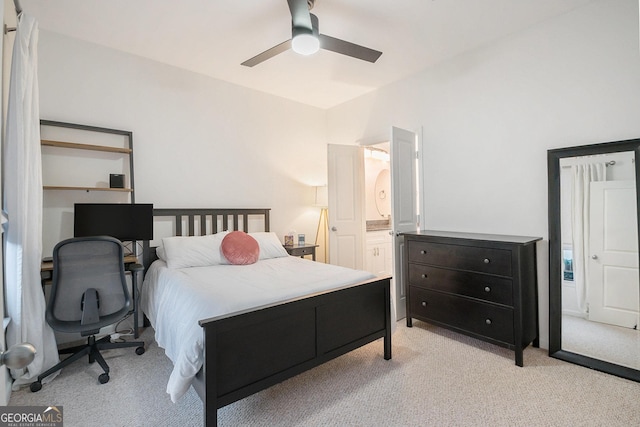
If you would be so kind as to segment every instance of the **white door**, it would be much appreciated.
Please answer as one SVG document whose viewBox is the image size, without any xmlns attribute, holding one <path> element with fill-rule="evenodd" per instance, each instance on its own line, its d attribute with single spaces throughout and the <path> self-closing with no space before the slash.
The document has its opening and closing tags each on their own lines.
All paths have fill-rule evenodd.
<svg viewBox="0 0 640 427">
<path fill-rule="evenodd" d="M 590 217 L 590 258 L 588 270 L 588 288 L 587 295 L 589 320 L 601 322 L 635 329 L 638 325 L 640 305 L 640 278 L 638 272 L 638 250 L 635 181 L 604 181 L 590 183 L 591 198 Z"/>
<path fill-rule="evenodd" d="M 364 211 L 364 156 L 363 147 L 357 146 L 335 145 L 329 144 L 328 149 L 328 180 L 329 254 L 330 263 L 336 265 L 357 269 L 364 269 L 364 236 L 365 232 Z"/>
<path fill-rule="evenodd" d="M 406 281 L 403 263 L 405 249 L 404 240 L 400 234 L 407 232 L 415 232 L 418 227 L 417 204 L 417 178 L 416 174 L 417 162 L 417 155 L 416 134 L 410 131 L 393 127 L 391 133 L 390 153 L 391 161 L 391 185 L 393 248 L 396 320 L 406 317 Z"/>
</svg>

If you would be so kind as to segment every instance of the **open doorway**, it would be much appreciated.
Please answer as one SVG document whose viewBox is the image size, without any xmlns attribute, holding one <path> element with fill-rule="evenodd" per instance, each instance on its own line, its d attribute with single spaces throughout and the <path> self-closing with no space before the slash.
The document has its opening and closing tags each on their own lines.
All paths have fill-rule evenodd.
<svg viewBox="0 0 640 427">
<path fill-rule="evenodd" d="M 364 269 L 377 275 L 393 275 L 392 233 L 391 214 L 391 186 L 389 142 L 364 147 L 364 177 L 365 235 Z"/>
<path fill-rule="evenodd" d="M 416 133 L 393 127 L 387 142 L 364 146 L 329 145 L 328 153 L 329 233 L 329 253 L 330 263 L 352 268 L 368 270 L 375 274 L 392 275 L 394 309 L 397 320 L 405 317 L 406 309 L 405 284 L 402 262 L 404 251 L 404 240 L 401 233 L 416 231 L 418 227 L 418 172 L 417 150 L 419 145 Z"/>
</svg>

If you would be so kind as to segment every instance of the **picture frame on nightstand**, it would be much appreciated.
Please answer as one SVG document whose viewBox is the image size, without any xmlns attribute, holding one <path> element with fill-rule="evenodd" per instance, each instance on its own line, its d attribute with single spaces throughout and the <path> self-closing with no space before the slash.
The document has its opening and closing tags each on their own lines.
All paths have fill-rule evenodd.
<svg viewBox="0 0 640 427">
<path fill-rule="evenodd" d="M 284 236 L 284 246 L 293 246 L 294 242 L 294 238 L 293 234 L 289 234 Z"/>
</svg>

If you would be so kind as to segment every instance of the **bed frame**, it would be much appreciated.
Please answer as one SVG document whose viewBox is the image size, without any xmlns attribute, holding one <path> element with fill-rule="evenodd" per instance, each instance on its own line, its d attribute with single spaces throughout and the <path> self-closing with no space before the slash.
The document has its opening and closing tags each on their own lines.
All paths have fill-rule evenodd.
<svg viewBox="0 0 640 427">
<path fill-rule="evenodd" d="M 384 359 L 391 360 L 390 277 L 374 279 L 335 290 L 317 293 L 275 304 L 198 321 L 204 333 L 205 359 L 203 368 L 197 375 L 193 385 L 203 401 L 205 426 L 216 426 L 218 409 L 285 380 L 378 339 L 384 338 Z M 174 225 L 174 235 L 203 235 L 225 230 L 269 231 L 269 209 L 154 209 L 154 217 L 170 217 Z M 155 258 L 155 250 L 146 241 L 143 253 L 145 270 Z M 261 218 L 262 230 L 249 230 L 249 225 L 255 223 L 255 218 Z"/>
</svg>

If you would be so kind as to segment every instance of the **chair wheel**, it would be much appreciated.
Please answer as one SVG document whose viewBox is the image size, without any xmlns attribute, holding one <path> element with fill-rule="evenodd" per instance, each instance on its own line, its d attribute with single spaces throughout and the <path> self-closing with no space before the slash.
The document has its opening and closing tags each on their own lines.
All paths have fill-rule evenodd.
<svg viewBox="0 0 640 427">
<path fill-rule="evenodd" d="M 42 387 L 42 383 L 39 381 L 37 381 L 30 384 L 30 388 L 31 392 L 38 392 Z"/>
<path fill-rule="evenodd" d="M 145 353 L 145 348 L 142 346 L 138 347 L 137 347 L 135 351 L 137 355 L 141 355 Z"/>
<path fill-rule="evenodd" d="M 98 379 L 99 379 L 100 384 L 104 384 L 108 382 L 110 378 L 108 374 L 106 373 L 104 373 L 100 375 Z"/>
</svg>

